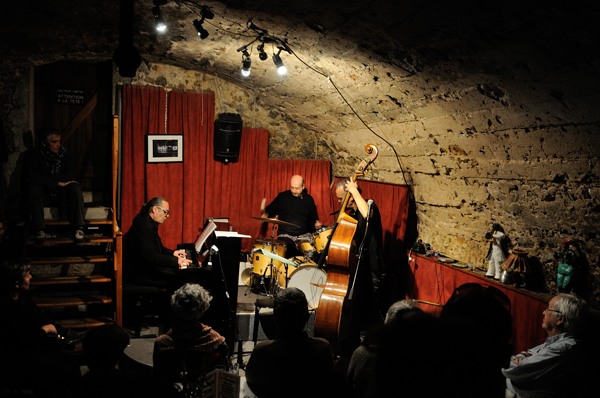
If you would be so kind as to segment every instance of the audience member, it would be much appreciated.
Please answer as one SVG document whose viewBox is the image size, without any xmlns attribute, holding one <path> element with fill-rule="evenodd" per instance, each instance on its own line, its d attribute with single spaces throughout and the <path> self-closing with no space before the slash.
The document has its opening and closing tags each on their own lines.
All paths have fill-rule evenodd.
<svg viewBox="0 0 600 398">
<path fill-rule="evenodd" d="M 552 298 L 543 313 L 542 326 L 548 336 L 544 343 L 512 356 L 508 368 L 502 369 L 508 390 L 520 397 L 575 397 L 598 396 L 598 387 L 594 389 L 595 393 L 588 389 L 589 385 L 583 376 L 588 375 L 586 371 L 590 361 L 585 359 L 585 355 L 580 344 L 589 311 L 586 301 L 574 294 L 564 293 L 559 293 Z"/>
<path fill-rule="evenodd" d="M 31 214 L 31 226 L 35 233 L 35 238 L 40 240 L 46 238 L 44 212 L 44 205 L 49 202 L 60 202 L 74 231 L 74 238 L 79 241 L 85 239 L 84 228 L 85 224 L 84 217 L 84 204 L 81 186 L 76 179 L 75 159 L 70 151 L 61 144 L 62 134 L 57 128 L 47 128 L 41 130 L 39 136 L 39 145 L 35 148 L 29 150 L 26 157 L 25 166 L 26 185 L 28 189 L 29 210 Z"/>
<path fill-rule="evenodd" d="M 378 327 L 369 331 L 361 343 L 355 350 L 351 356 L 347 371 L 347 381 L 352 397 L 358 398 L 369 397 L 373 396 L 375 388 L 373 384 L 375 378 L 374 369 L 378 348 L 378 338 L 381 331 Z M 414 312 L 422 312 L 414 300 L 408 299 L 396 301 L 388 309 L 385 319 L 385 324 L 389 324 L 393 320 L 405 316 L 409 316 Z"/>
<path fill-rule="evenodd" d="M 477 284 L 467 284 L 459 287 L 445 304 L 439 317 L 420 311 L 405 312 L 386 321 L 381 334 L 373 374 L 373 388 L 370 397 L 388 396 L 388 392 L 400 389 L 404 395 L 464 397 L 504 397 L 504 389 L 499 380 L 501 363 L 507 361 L 510 353 L 511 321 L 508 306 L 509 302 L 484 286 Z"/>
<path fill-rule="evenodd" d="M 308 303 L 305 295 L 299 288 L 286 288 L 278 291 L 274 299 L 273 318 L 281 334 L 275 339 L 260 341 L 253 350 L 246 366 L 245 372 L 248 385 L 254 394 L 260 398 L 283 397 L 348 397 L 343 376 L 334 372 L 334 359 L 332 347 L 327 340 L 309 336 L 305 329 L 309 316 Z"/>
<path fill-rule="evenodd" d="M 3 365 L 1 375 L 4 379 L 0 387 L 10 386 L 14 388 L 31 388 L 35 396 L 44 397 L 75 397 L 82 377 L 73 352 L 65 349 L 57 326 L 31 299 L 28 293 L 32 277 L 30 265 L 25 263 L 1 263 L 0 268 L 0 324 L 0 357 Z"/>
<path fill-rule="evenodd" d="M 440 317 L 468 343 L 461 354 L 463 358 L 469 358 L 466 365 L 473 379 L 469 386 L 472 391 L 484 392 L 487 397 L 503 398 L 505 394 L 505 379 L 500 370 L 508 361 L 513 350 L 512 341 L 512 320 L 510 310 L 511 304 L 507 296 L 500 290 L 492 286 L 488 286 L 477 283 L 466 283 L 456 288 L 452 295 L 444 305 Z"/>
<path fill-rule="evenodd" d="M 205 375 L 218 367 L 229 367 L 228 348 L 224 337 L 207 325 L 201 322 L 202 317 L 209 308 L 212 297 L 207 290 L 198 284 L 186 283 L 174 292 L 171 298 L 171 303 L 173 322 L 170 329 L 155 340 L 153 354 L 153 372 L 156 377 L 170 384 L 180 383 L 184 388 L 189 389 L 201 387 Z"/>
<path fill-rule="evenodd" d="M 82 389 L 80 395 L 83 398 L 127 398 L 139 396 L 150 397 L 175 398 L 179 396 L 177 390 L 171 385 L 163 384 L 158 380 L 152 378 L 150 373 L 128 369 L 121 365 L 124 361 L 124 352 L 130 341 L 128 333 L 117 324 L 106 324 L 89 330 L 84 337 L 82 346 L 84 361 L 88 368 L 82 379 Z"/>
<path fill-rule="evenodd" d="M 130 228 L 123 238 L 124 277 L 126 282 L 168 288 L 173 292 L 178 286 L 177 270 L 187 268 L 192 262 L 187 256 L 185 250 L 171 250 L 163 245 L 158 230 L 159 225 L 166 221 L 170 212 L 168 201 L 161 197 L 154 197 L 143 205 L 140 211 L 135 217 Z"/>
<path fill-rule="evenodd" d="M 311 233 L 322 227 L 322 223 L 319 221 L 316 206 L 313 198 L 306 189 L 303 177 L 299 175 L 293 175 L 290 180 L 290 189 L 279 193 L 271 203 L 264 208 L 262 217 L 273 217 L 277 216 L 279 220 L 294 224 L 294 226 L 282 224 L 278 226 L 278 230 L 277 239 L 286 242 L 286 257 L 289 258 L 302 255 L 296 245 L 296 241 L 300 238 L 305 237 L 309 237 Z"/>
</svg>

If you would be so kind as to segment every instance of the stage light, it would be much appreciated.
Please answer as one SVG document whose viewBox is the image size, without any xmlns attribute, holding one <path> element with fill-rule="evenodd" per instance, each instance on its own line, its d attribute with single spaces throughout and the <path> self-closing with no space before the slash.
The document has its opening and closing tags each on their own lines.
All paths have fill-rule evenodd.
<svg viewBox="0 0 600 398">
<path fill-rule="evenodd" d="M 214 18 L 214 14 L 213 12 L 208 6 L 204 5 L 202 7 L 201 5 L 200 15 L 201 15 L 203 19 L 209 19 L 209 20 Z"/>
<path fill-rule="evenodd" d="M 159 33 L 163 33 L 166 31 L 167 27 L 166 23 L 165 23 L 161 13 L 160 6 L 156 6 L 152 8 L 152 12 L 155 20 L 155 28 Z"/>
<path fill-rule="evenodd" d="M 242 76 L 246 77 L 250 76 L 251 72 L 251 59 L 249 54 L 245 49 L 242 54 L 243 55 L 242 60 L 242 67 L 241 72 Z"/>
<path fill-rule="evenodd" d="M 282 58 L 281 60 L 280 54 L 282 50 L 280 49 L 278 53 L 277 54 L 273 54 L 273 61 L 277 68 L 277 73 L 281 76 L 286 75 L 287 73 L 287 69 L 283 63 Z"/>
<path fill-rule="evenodd" d="M 259 59 L 263 61 L 267 59 L 268 59 L 268 54 L 265 52 L 264 47 L 264 43 L 262 43 L 257 46 L 257 50 L 259 51 Z"/>
<path fill-rule="evenodd" d="M 192 23 L 197 32 L 198 36 L 202 39 L 206 39 L 208 37 L 209 33 L 203 26 L 204 18 L 200 19 L 202 20 L 195 19 Z"/>
</svg>

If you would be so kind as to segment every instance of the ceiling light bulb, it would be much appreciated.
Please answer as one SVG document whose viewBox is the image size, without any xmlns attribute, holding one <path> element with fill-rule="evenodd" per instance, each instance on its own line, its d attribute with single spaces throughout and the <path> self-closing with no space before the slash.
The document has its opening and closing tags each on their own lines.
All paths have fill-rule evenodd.
<svg viewBox="0 0 600 398">
<path fill-rule="evenodd" d="M 162 33 L 166 31 L 167 27 L 166 23 L 165 23 L 161 13 L 160 7 L 156 6 L 152 8 L 152 12 L 155 20 L 155 28 L 158 32 Z"/>
<path fill-rule="evenodd" d="M 250 76 L 251 72 L 250 67 L 251 69 L 251 59 L 248 54 L 244 54 L 241 72 L 242 76 L 246 77 Z"/>
<path fill-rule="evenodd" d="M 282 76 L 287 74 L 287 69 L 283 63 L 281 58 L 279 54 L 274 54 L 273 57 L 273 61 L 277 68 L 277 73 Z"/>
</svg>

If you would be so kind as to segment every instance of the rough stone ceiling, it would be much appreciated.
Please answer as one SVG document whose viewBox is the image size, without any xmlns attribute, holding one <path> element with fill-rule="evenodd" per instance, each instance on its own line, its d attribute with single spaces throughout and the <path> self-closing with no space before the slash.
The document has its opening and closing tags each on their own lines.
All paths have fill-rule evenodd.
<svg viewBox="0 0 600 398">
<path fill-rule="evenodd" d="M 204 24 L 209 33 L 208 39 L 199 40 L 191 22 L 198 17 L 188 1 L 169 1 L 160 8 L 168 26 L 167 34 L 157 35 L 153 30 L 152 0 L 134 1 L 133 43 L 141 54 L 145 66 L 154 63 L 170 64 L 215 75 L 253 90 L 259 102 L 270 108 L 279 109 L 292 121 L 308 131 L 330 133 L 363 128 L 361 119 L 372 126 L 414 120 L 422 116 L 423 108 L 435 103 L 435 108 L 443 111 L 447 103 L 465 87 L 479 87 L 499 78 L 507 85 L 524 73 L 537 73 L 541 79 L 555 69 L 584 62 L 597 62 L 597 4 L 581 7 L 577 1 L 552 7 L 547 3 L 522 1 L 494 2 L 490 1 L 374 0 L 369 2 L 352 0 L 235 0 L 193 2 L 211 7 L 215 17 Z M 63 59 L 86 60 L 110 60 L 119 42 L 119 1 L 24 0 L 20 2 L 4 2 L 0 19 L 0 51 L 2 64 L 36 65 Z M 241 53 L 236 50 L 257 36 L 245 26 L 249 20 L 272 35 L 286 40 L 294 54 L 281 53 L 289 72 L 286 78 L 277 77 L 272 60 L 260 61 L 255 47 L 248 47 L 252 57 L 252 75 L 246 79 L 240 75 Z M 483 93 L 497 101 L 492 90 Z M 360 115 L 359 119 L 345 101 Z"/>
</svg>

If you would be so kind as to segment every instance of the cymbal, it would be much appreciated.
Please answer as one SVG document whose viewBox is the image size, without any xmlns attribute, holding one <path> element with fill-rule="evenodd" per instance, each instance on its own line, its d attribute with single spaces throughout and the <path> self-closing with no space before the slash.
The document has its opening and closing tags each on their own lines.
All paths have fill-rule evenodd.
<svg viewBox="0 0 600 398">
<path fill-rule="evenodd" d="M 299 227 L 298 225 L 284 221 L 277 219 L 273 218 L 259 217 L 252 217 L 253 219 L 258 220 L 264 222 L 268 222 L 279 225 L 291 226 L 295 227 Z"/>
<path fill-rule="evenodd" d="M 241 279 L 245 286 L 250 286 L 252 285 L 252 268 L 250 267 L 245 269 L 244 269 L 241 274 Z"/>
</svg>

